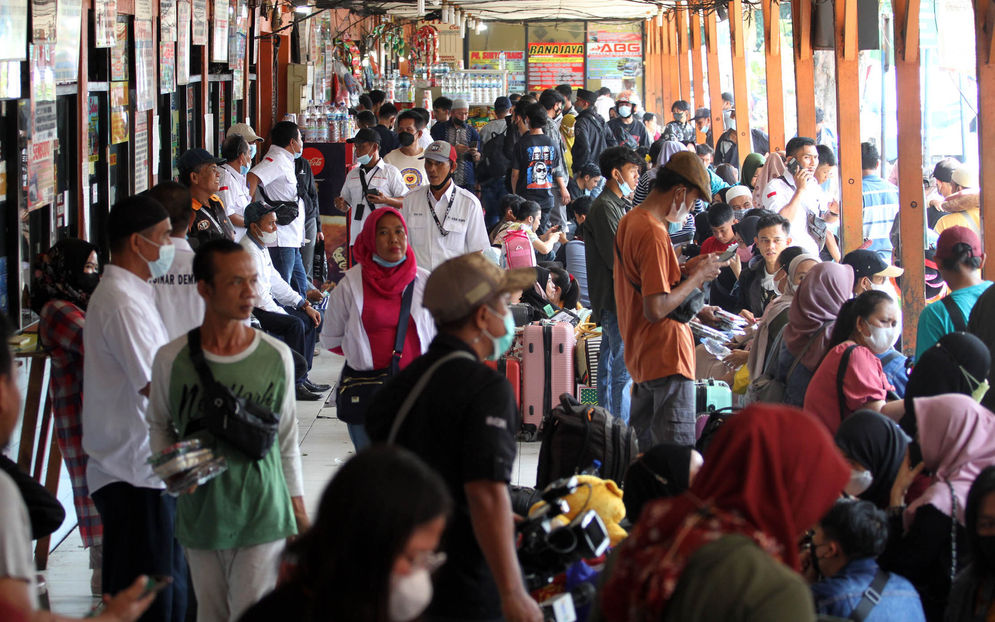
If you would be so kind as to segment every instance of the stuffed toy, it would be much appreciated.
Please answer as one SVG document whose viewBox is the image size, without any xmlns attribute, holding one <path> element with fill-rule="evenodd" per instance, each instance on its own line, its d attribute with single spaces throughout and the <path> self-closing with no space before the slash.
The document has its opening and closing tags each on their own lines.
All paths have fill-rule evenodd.
<svg viewBox="0 0 995 622">
<path fill-rule="evenodd" d="M 590 475 L 580 475 L 576 477 L 580 484 L 574 493 L 563 498 L 569 505 L 570 511 L 557 517 L 555 521 L 564 526 L 580 514 L 589 510 L 594 510 L 600 517 L 606 526 L 612 547 L 617 546 L 629 533 L 618 524 L 625 516 L 625 506 L 623 502 L 623 493 L 613 480 L 606 480 Z M 545 506 L 545 502 L 539 502 L 530 509 L 530 515 Z"/>
</svg>

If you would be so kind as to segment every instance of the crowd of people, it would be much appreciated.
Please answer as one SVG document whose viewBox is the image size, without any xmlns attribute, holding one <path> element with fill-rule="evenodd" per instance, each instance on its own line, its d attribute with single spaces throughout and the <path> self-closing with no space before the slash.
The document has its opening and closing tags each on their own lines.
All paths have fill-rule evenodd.
<svg viewBox="0 0 995 622">
<path fill-rule="evenodd" d="M 474 126 L 466 100 L 437 98 L 432 109 L 399 109 L 378 90 L 359 97 L 353 166 L 332 206 L 321 206 L 299 127 L 289 118 L 270 128 L 266 154 L 255 152 L 264 141 L 248 124 L 232 125 L 218 156 L 191 148 L 177 160 L 178 178 L 116 203 L 107 217 L 107 249 L 66 238 L 38 257 L 30 290 L 41 344 L 52 356 L 51 386 L 58 442 L 69 471 L 81 539 L 90 552 L 93 594 L 109 594 L 97 619 L 216 622 L 292 619 L 376 621 L 543 620 L 519 568 L 510 493 L 521 402 L 501 367 L 525 322 L 588 321 L 600 328 L 596 392 L 599 406 L 633 428 L 640 452 L 623 481 L 629 535 L 604 562 L 590 620 L 813 620 L 819 615 L 860 620 L 984 620 L 995 616 L 995 396 L 988 391 L 995 332 L 984 318 L 995 300 L 983 267 L 977 172 L 952 157 L 923 175 L 929 211 L 925 230 L 928 304 L 916 321 L 915 357 L 903 352 L 898 191 L 874 144 L 862 144 L 863 245 L 843 253 L 835 136 L 820 113 L 816 137 L 795 136 L 781 153 L 755 128 L 752 153 L 739 160 L 732 95 L 722 94 L 723 128 L 711 128 L 711 110 L 673 101 L 670 121 L 643 109 L 635 89 L 590 91 L 563 85 L 542 92 L 497 97 L 489 123 Z M 0 612 L 6 620 L 59 619 L 39 610 L 30 545 L 40 502 L 30 482 L 0 472 Z M 330 479 L 313 525 L 305 509 L 295 402 L 323 399 L 335 380 L 335 407 L 358 454 Z M 170 495 L 148 460 L 192 439 L 210 444 L 228 468 L 215 478 Z M 349 268 L 337 285 L 323 283 L 314 268 L 323 261 L 320 206 L 346 215 Z M 727 415 L 699 454 L 697 380 L 725 380 L 741 409 Z M 0 446 L 9 444 L 21 407 L 11 353 L 0 355 Z M 746 327 L 716 350 L 691 325 L 719 327 L 732 315 Z M 345 358 L 340 378 L 311 379 L 314 357 L 325 350 Z M 225 408 L 269 433 L 248 440 L 216 422 Z"/>
</svg>

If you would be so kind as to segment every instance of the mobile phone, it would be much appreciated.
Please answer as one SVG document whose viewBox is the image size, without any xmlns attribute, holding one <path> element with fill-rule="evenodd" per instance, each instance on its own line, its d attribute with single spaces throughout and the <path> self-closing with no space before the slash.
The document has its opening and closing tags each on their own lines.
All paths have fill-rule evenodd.
<svg viewBox="0 0 995 622">
<path fill-rule="evenodd" d="M 370 196 L 379 196 L 380 192 L 379 188 L 374 187 L 370 187 L 367 191 L 367 195 Z"/>
<path fill-rule="evenodd" d="M 143 592 L 142 597 L 160 592 L 169 586 L 172 582 L 172 577 L 167 575 L 149 575 L 147 579 L 145 588 Z"/>
<path fill-rule="evenodd" d="M 797 159 L 792 157 L 787 160 L 786 165 L 786 169 L 793 175 L 797 175 L 800 170 L 801 170 L 801 166 Z"/>
<path fill-rule="evenodd" d="M 737 245 L 734 245 L 728 249 L 720 255 L 718 259 L 723 262 L 730 260 L 737 252 Z"/>
</svg>

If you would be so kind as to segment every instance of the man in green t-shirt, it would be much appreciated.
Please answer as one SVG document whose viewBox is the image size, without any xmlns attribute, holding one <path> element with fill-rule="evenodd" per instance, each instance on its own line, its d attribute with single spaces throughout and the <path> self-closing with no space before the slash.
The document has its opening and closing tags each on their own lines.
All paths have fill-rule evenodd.
<svg viewBox="0 0 995 622">
<path fill-rule="evenodd" d="M 149 415 L 151 449 L 156 453 L 181 440 L 198 436 L 212 444 L 227 461 L 228 469 L 215 479 L 178 498 L 175 533 L 186 552 L 198 605 L 198 620 L 236 620 L 242 612 L 276 586 L 278 561 L 286 539 L 306 529 L 308 522 L 303 499 L 301 471 L 296 424 L 293 361 L 289 348 L 283 343 L 246 325 L 254 303 L 257 274 L 252 257 L 239 244 L 226 240 L 213 240 L 199 247 L 192 269 L 206 308 L 200 332 L 204 356 L 215 380 L 279 416 L 278 440 L 261 460 L 254 460 L 236 448 L 204 431 L 198 420 L 204 417 L 203 387 L 191 359 L 186 334 L 162 347 L 156 355 L 153 367 Z"/>
</svg>

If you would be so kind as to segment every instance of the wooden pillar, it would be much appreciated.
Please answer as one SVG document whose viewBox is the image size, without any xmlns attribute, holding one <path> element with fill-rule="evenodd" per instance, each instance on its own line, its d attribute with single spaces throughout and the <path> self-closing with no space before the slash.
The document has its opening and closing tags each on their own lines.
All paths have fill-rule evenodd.
<svg viewBox="0 0 995 622">
<path fill-rule="evenodd" d="M 792 0 L 792 24 L 794 55 L 797 122 L 797 132 L 799 136 L 815 137 L 816 133 L 814 89 L 814 61 L 812 53 L 811 40 L 812 6 L 810 0 Z"/>
<path fill-rule="evenodd" d="M 700 11 L 694 10 L 691 15 L 691 26 L 690 49 L 692 69 L 693 87 L 693 94 L 692 117 L 695 109 L 705 106 L 704 89 L 704 79 L 702 59 L 702 45 L 701 20 Z M 699 133 L 696 143 L 703 143 L 705 139 L 703 133 Z"/>
<path fill-rule="evenodd" d="M 89 110 L 88 75 L 89 41 L 88 14 L 91 8 L 91 0 L 83 0 L 81 13 L 80 48 L 79 70 L 77 85 L 77 108 L 75 129 L 77 142 L 77 170 L 78 182 L 76 190 L 78 228 L 75 233 L 78 238 L 89 241 L 89 211 L 86 207 L 90 202 L 89 186 L 88 131 Z"/>
<path fill-rule="evenodd" d="M 671 92 L 672 97 L 664 102 L 664 109 L 668 111 L 674 100 L 682 98 L 679 60 L 680 56 L 677 32 L 677 18 L 676 11 L 670 11 L 667 15 L 666 28 L 670 51 L 669 58 L 672 85 Z"/>
<path fill-rule="evenodd" d="M 213 32 L 209 25 L 208 30 L 208 41 L 202 46 L 201 63 L 201 80 L 200 84 L 201 114 L 202 133 L 199 147 L 203 148 L 206 147 L 207 137 L 213 134 L 214 130 L 213 127 L 209 127 L 207 121 L 207 115 L 212 112 L 210 108 L 209 85 L 209 60 L 213 38 Z M 212 20 L 209 24 L 213 24 L 213 20 L 214 2 L 208 2 L 208 11 L 211 15 Z"/>
<path fill-rule="evenodd" d="M 839 134 L 839 170 L 841 189 L 842 225 L 840 229 L 841 237 L 841 250 L 843 254 L 859 247 L 863 241 L 862 175 L 860 149 L 860 120 L 857 0 L 837 0 L 835 4 L 836 13 L 835 17 L 836 39 L 835 37 L 837 119 Z M 914 163 L 921 166 L 921 158 Z"/>
<path fill-rule="evenodd" d="M 716 16 L 714 12 L 707 12 L 705 18 L 705 38 L 707 77 L 709 88 L 709 105 L 711 116 L 711 125 L 713 137 L 713 141 L 717 141 L 720 136 L 724 131 L 724 126 L 722 110 L 721 86 L 718 57 L 717 28 Z"/>
<path fill-rule="evenodd" d="M 677 57 L 679 70 L 680 92 L 680 99 L 691 100 L 691 84 L 688 53 L 689 45 L 689 37 L 687 11 L 685 6 L 678 6 L 674 13 L 678 47 L 678 53 Z"/>
<path fill-rule="evenodd" d="M 768 132 L 771 152 L 783 150 L 785 146 L 784 111 L 782 71 L 781 64 L 781 46 L 779 5 L 777 0 L 763 0 L 763 11 L 765 50 L 766 86 L 768 121 Z"/>
<path fill-rule="evenodd" d="M 652 20 L 646 20 L 644 28 L 645 36 L 645 46 L 646 52 L 644 62 L 644 74 L 645 88 L 644 101 L 647 109 L 659 109 L 658 103 L 659 95 L 658 66 L 655 61 L 656 55 L 655 43 L 652 33 Z"/>
<path fill-rule="evenodd" d="M 736 131 L 739 156 L 739 167 L 752 150 L 748 90 L 746 76 L 746 64 L 743 25 L 743 9 L 742 0 L 729 0 L 729 15 L 734 95 L 736 114 Z"/>
<path fill-rule="evenodd" d="M 924 258 L 925 204 L 920 163 L 923 157 L 921 124 L 922 120 L 921 99 L 913 96 L 912 101 L 897 108 L 898 149 L 901 262 L 905 272 L 902 279 L 903 347 L 907 356 L 915 355 L 917 320 L 925 305 Z M 895 61 L 897 88 L 900 93 L 920 93 L 919 20 L 920 0 L 893 0 L 894 20 Z"/>
<path fill-rule="evenodd" d="M 259 136 L 268 137 L 275 122 L 272 104 L 277 95 L 273 87 L 273 57 L 275 53 L 274 35 L 260 37 L 259 44 L 259 57 L 256 64 L 257 74 L 256 82 L 258 125 L 253 127 Z"/>
<path fill-rule="evenodd" d="M 990 0 L 975 0 L 976 58 L 977 68 L 979 113 L 978 120 L 978 133 L 980 162 L 982 238 L 983 248 L 989 250 L 985 240 L 995 240 L 995 180 L 990 179 L 995 173 L 995 113 L 990 104 L 995 93 L 995 12 L 995 4 Z M 990 258 L 986 263 L 983 272 L 986 279 L 995 278 L 995 258 Z"/>
<path fill-rule="evenodd" d="M 662 86 L 661 90 L 662 104 L 660 109 L 663 110 L 673 101 L 673 92 L 676 76 L 672 73 L 671 52 L 671 41 L 669 37 L 669 30 L 667 22 L 668 17 L 664 14 L 663 24 L 657 28 L 661 49 L 660 61 L 661 79 Z"/>
</svg>

